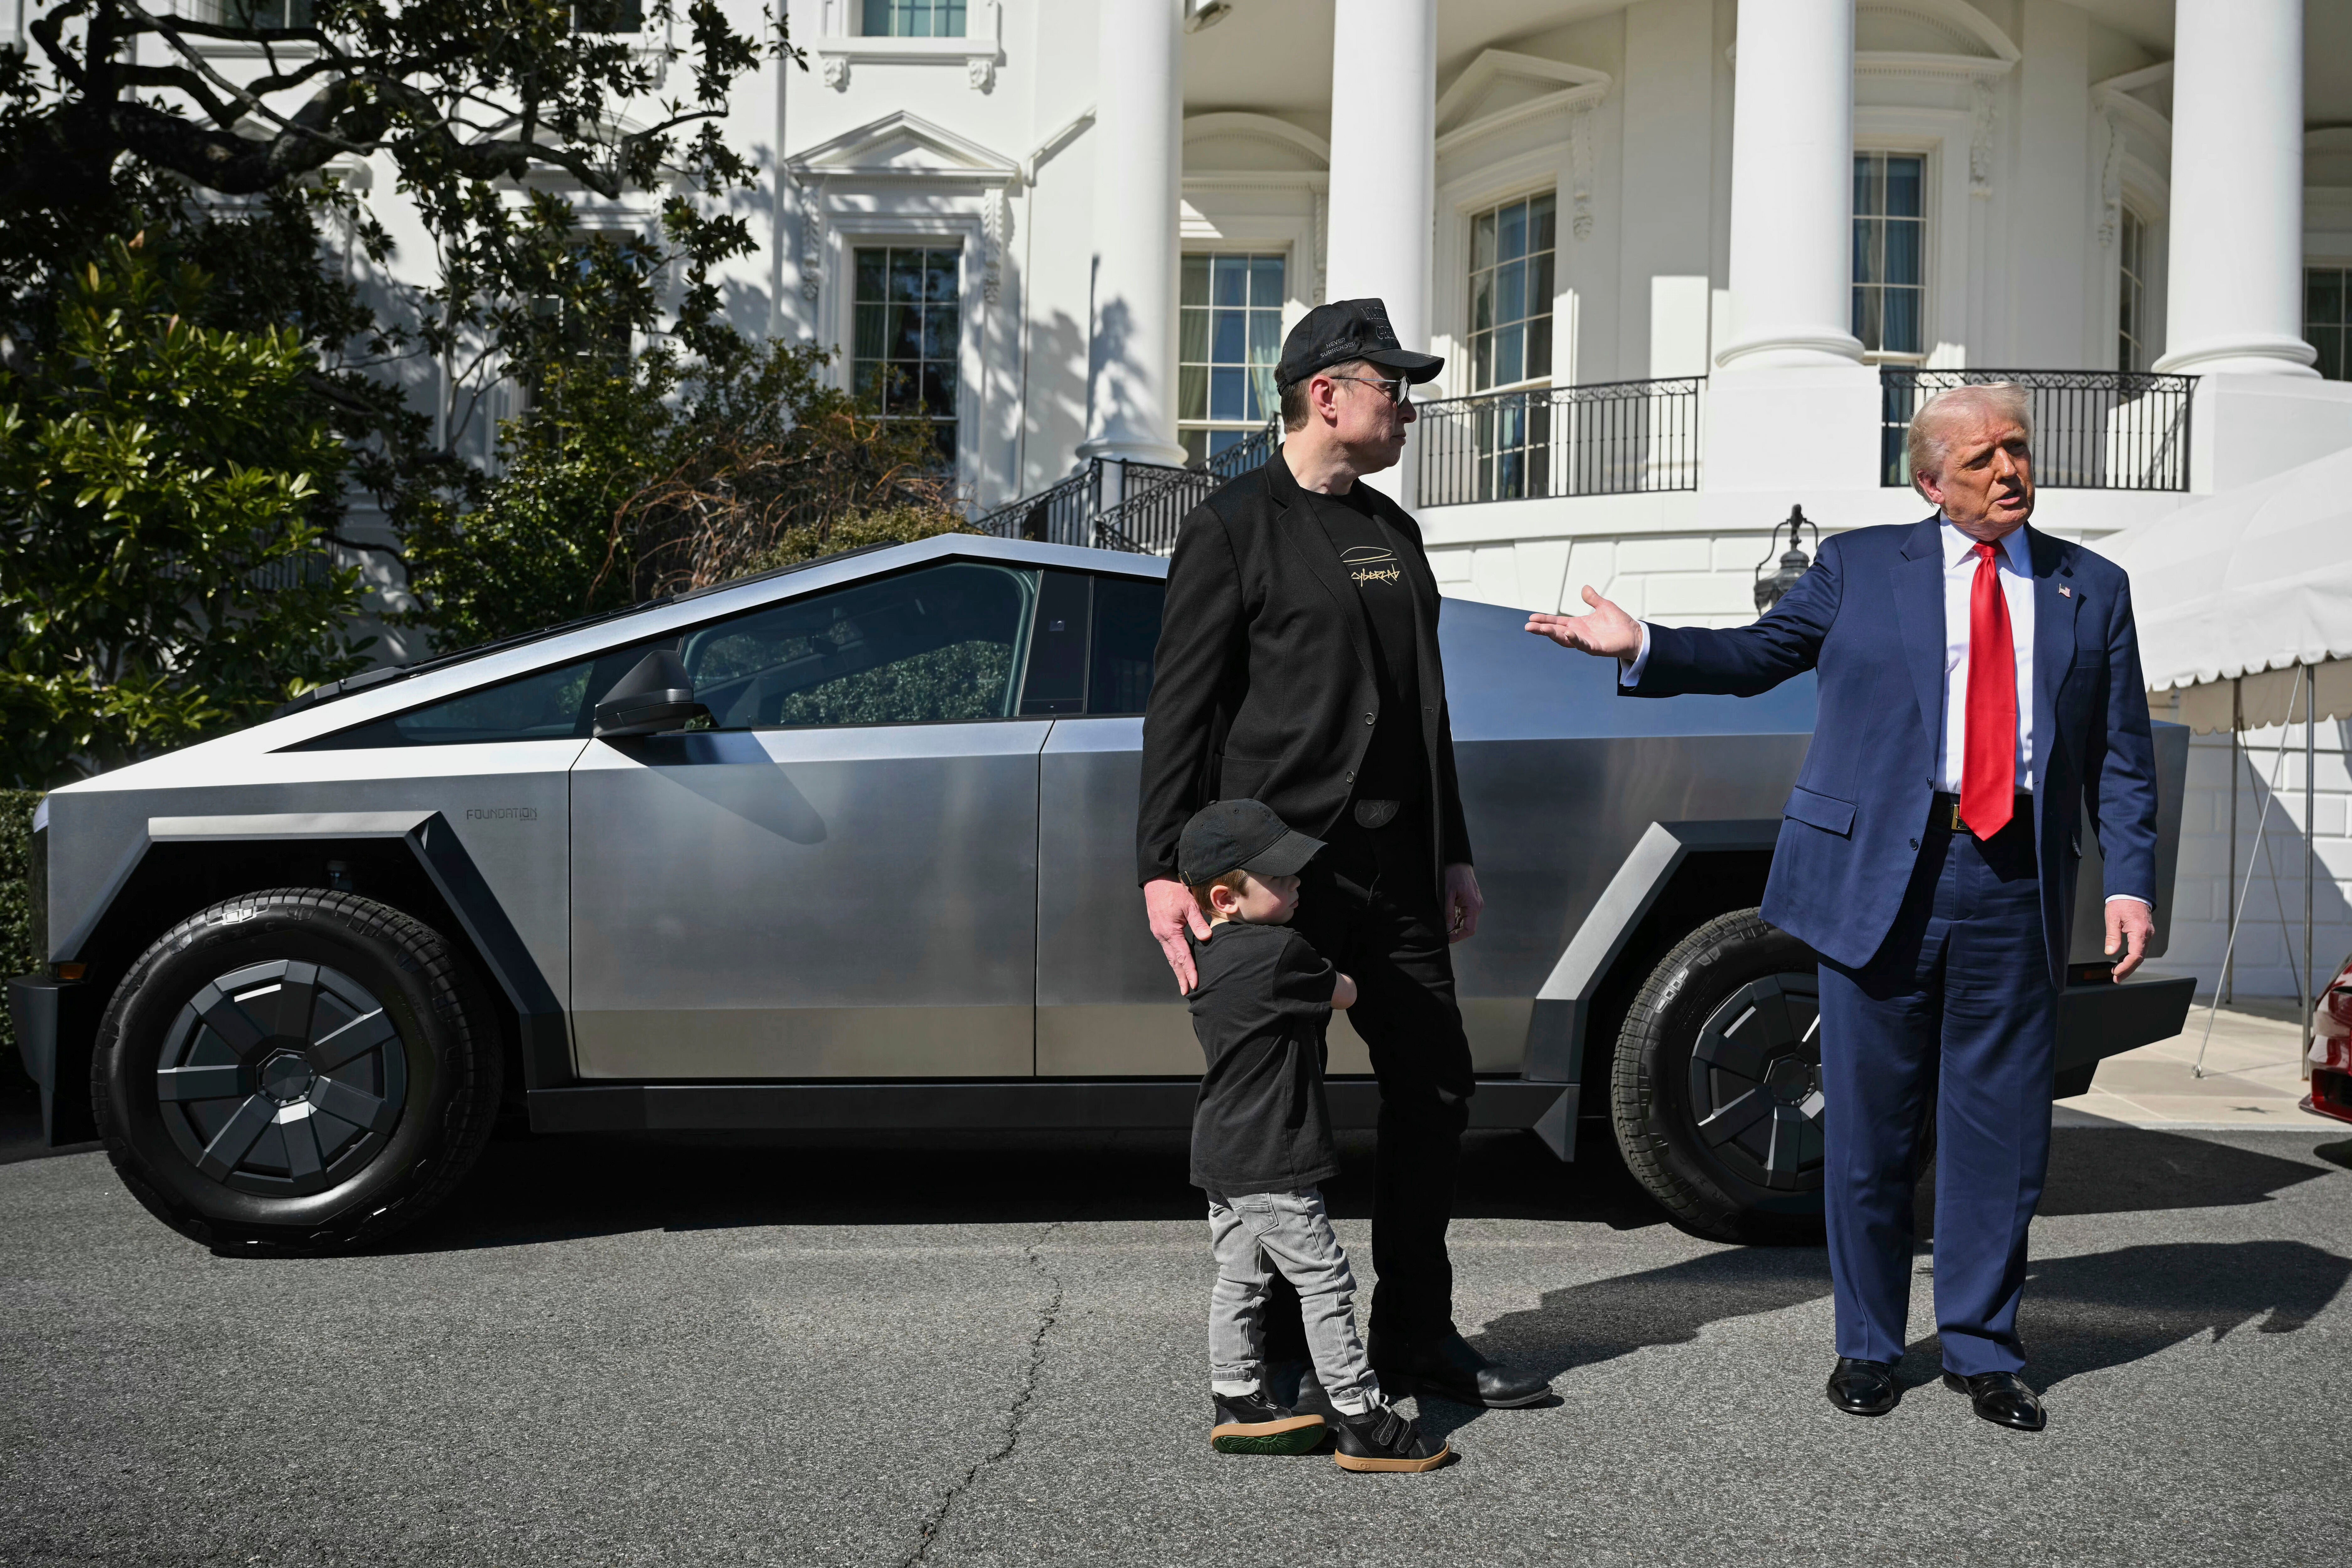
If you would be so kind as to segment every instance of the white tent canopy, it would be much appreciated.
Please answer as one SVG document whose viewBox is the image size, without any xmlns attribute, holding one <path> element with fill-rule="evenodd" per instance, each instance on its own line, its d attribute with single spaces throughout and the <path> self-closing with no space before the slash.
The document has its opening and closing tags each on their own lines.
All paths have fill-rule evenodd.
<svg viewBox="0 0 2352 1568">
<path fill-rule="evenodd" d="M 2180 721 L 2203 733 L 2233 728 L 2233 683 L 2244 728 L 2270 727 L 2292 720 L 2352 718 L 2352 447 L 2212 498 L 2103 540 L 2097 547 L 2129 572 L 2146 680 L 2152 695 L 2179 691 Z M 2298 666 L 2313 666 L 2308 695 L 2296 696 Z"/>
</svg>

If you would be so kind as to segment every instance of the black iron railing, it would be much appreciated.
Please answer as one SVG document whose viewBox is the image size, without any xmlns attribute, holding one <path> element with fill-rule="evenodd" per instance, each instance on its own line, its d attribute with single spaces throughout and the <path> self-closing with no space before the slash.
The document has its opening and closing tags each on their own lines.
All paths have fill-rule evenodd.
<svg viewBox="0 0 2352 1568">
<path fill-rule="evenodd" d="M 1103 463 L 1093 458 L 1080 471 L 1037 493 L 999 507 L 972 519 L 972 526 L 980 531 L 1003 537 L 1076 545 L 1088 544 L 1092 519 L 1100 510 Z"/>
<path fill-rule="evenodd" d="M 1124 500 L 1097 518 L 1093 542 L 1097 547 L 1162 555 L 1172 550 L 1181 520 L 1210 494 L 1230 479 L 1262 466 L 1279 443 L 1279 420 L 1270 420 L 1261 430 L 1210 458 L 1202 467 L 1170 469 L 1129 464 Z"/>
<path fill-rule="evenodd" d="M 1491 393 L 1423 404 L 1412 439 L 1419 450 L 1419 503 L 1424 507 L 1480 501 L 1696 489 L 1698 486 L 1700 377 L 1675 377 Z"/>
<path fill-rule="evenodd" d="M 1965 384 L 2015 384 L 2028 391 L 2032 415 L 2033 478 L 2042 488 L 2183 491 L 2189 488 L 2189 419 L 2194 376 L 2127 372 L 2074 372 L 1987 369 L 1932 370 L 1904 366 L 1882 366 L 1882 485 L 1906 488 L 1911 482 L 1906 449 L 1908 424 L 1921 404 L 1937 393 Z"/>
</svg>

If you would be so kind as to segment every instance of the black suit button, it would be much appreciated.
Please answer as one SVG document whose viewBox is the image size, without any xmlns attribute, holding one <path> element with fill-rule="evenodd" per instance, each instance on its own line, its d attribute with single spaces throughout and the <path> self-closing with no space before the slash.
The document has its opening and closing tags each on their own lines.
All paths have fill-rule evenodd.
<svg viewBox="0 0 2352 1568">
<path fill-rule="evenodd" d="M 1909 841 L 1910 847 L 1916 851 L 1920 847 L 1920 841 L 1916 837 Z"/>
<path fill-rule="evenodd" d="M 1351 784 L 1355 782 L 1356 774 L 1352 772 L 1346 773 L 1344 782 Z"/>
<path fill-rule="evenodd" d="M 1368 726 L 1375 724 L 1376 719 L 1376 715 L 1372 712 L 1367 712 L 1364 716 L 1364 721 Z"/>
</svg>

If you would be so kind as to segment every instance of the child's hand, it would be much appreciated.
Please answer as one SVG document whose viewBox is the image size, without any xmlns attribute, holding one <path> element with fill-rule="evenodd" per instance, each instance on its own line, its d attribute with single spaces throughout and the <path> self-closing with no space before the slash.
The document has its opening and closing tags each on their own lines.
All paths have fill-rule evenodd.
<svg viewBox="0 0 2352 1568">
<path fill-rule="evenodd" d="M 1338 974 L 1330 1005 L 1335 1010 L 1345 1010 L 1352 1006 L 1358 996 L 1358 988 L 1353 979 L 1343 973 Z"/>
</svg>

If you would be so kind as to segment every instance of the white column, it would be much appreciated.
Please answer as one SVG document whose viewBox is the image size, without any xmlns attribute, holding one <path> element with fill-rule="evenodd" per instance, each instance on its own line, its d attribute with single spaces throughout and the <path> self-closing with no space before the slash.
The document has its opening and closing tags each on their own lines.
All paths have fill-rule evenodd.
<svg viewBox="0 0 2352 1568">
<path fill-rule="evenodd" d="M 1428 352 L 1434 212 L 1435 0 L 1347 0 L 1337 8 L 1333 53 L 1328 219 L 1325 233 L 1327 300 L 1380 298 L 1402 348 Z M 1381 487 L 1407 507 L 1416 502 L 1417 455 L 1410 439 L 1400 467 L 1380 481 Z"/>
<path fill-rule="evenodd" d="M 2154 368 L 2168 372 L 2313 376 L 2315 351 L 2302 340 L 2303 0 L 2177 0 L 2166 353 Z"/>
<path fill-rule="evenodd" d="M 1328 300 L 1379 297 L 1403 348 L 1427 352 L 1433 218 L 1435 0 L 1349 0 L 1337 12 L 1332 66 L 1332 112 L 1326 288 Z"/>
<path fill-rule="evenodd" d="M 1726 370 L 1857 364 L 1863 349 L 1850 331 L 1853 159 L 1853 0 L 1739 0 L 1728 257 L 1734 332 L 1716 360 Z"/>
<path fill-rule="evenodd" d="M 1087 439 L 1077 448 L 1081 457 L 1171 464 L 1181 462 L 1184 449 L 1174 440 L 1181 77 L 1178 0 L 1097 0 L 1098 55 L 1094 155 L 1093 232 L 1095 252 Z"/>
</svg>

